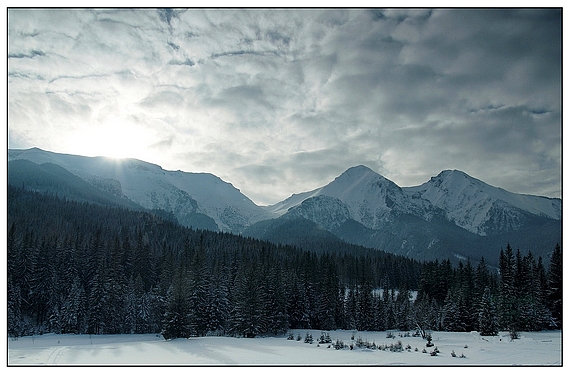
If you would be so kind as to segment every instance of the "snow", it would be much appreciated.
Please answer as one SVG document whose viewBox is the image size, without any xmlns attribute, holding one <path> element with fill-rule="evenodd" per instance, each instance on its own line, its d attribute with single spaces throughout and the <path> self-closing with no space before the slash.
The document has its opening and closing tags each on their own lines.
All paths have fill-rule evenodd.
<svg viewBox="0 0 570 373">
<path fill-rule="evenodd" d="M 490 219 L 488 214 L 495 202 L 500 201 L 510 207 L 504 207 L 507 212 L 513 207 L 536 215 L 556 219 L 561 219 L 561 201 L 557 199 L 512 193 L 500 188 L 489 185 L 458 170 L 445 170 L 422 185 L 402 188 L 410 194 L 419 193 L 425 199 L 446 212 L 448 218 L 453 221 L 459 226 L 475 234 L 486 235 L 484 224 Z"/>
<path fill-rule="evenodd" d="M 429 220 L 435 211 L 443 210 L 450 221 L 474 234 L 487 235 L 487 224 L 494 204 L 499 203 L 514 223 L 521 210 L 531 214 L 560 220 L 562 208 L 560 199 L 517 194 L 489 185 L 458 170 L 445 170 L 422 185 L 402 188 L 365 166 L 351 167 L 324 187 L 307 192 L 296 194 L 274 205 L 262 207 L 256 205 L 231 184 L 212 174 L 164 170 L 160 166 L 134 159 L 114 159 L 102 157 L 86 157 L 48 152 L 34 148 L 27 150 L 8 150 L 8 160 L 27 159 L 36 163 L 52 162 L 85 179 L 101 182 L 116 180 L 113 187 L 120 185 L 124 195 L 137 204 L 150 209 L 161 208 L 169 211 L 177 206 L 181 216 L 190 212 L 202 213 L 212 217 L 221 230 L 239 232 L 244 228 L 259 221 L 279 217 L 309 198 L 323 195 L 336 198 L 345 203 L 351 218 L 369 228 L 377 229 L 390 219 L 391 213 L 409 213 Z"/>
<path fill-rule="evenodd" d="M 146 208 L 152 209 L 161 208 L 169 211 L 177 204 L 189 202 L 180 198 L 185 193 L 199 204 L 196 212 L 203 213 L 213 218 L 220 229 L 226 231 L 231 231 L 237 226 L 244 224 L 250 225 L 258 221 L 273 218 L 274 214 L 256 205 L 231 184 L 224 181 L 215 175 L 206 173 L 194 173 L 178 171 L 168 171 L 157 165 L 134 159 L 117 159 L 102 157 L 90 157 L 53 153 L 34 148 L 29 150 L 9 150 L 8 160 L 25 159 L 38 164 L 50 162 L 65 168 L 70 172 L 84 179 L 116 180 L 120 183 L 123 194 L 132 201 Z M 191 208 L 187 206 L 188 212 L 193 212 Z"/>
<path fill-rule="evenodd" d="M 382 224 L 393 207 L 387 207 L 386 202 L 387 196 L 399 208 L 405 208 L 409 197 L 394 183 L 365 166 L 355 166 L 347 170 L 327 185 L 312 191 L 293 195 L 287 199 L 275 205 L 267 207 L 268 211 L 278 214 L 284 214 L 293 208 L 302 204 L 305 200 L 319 196 L 325 196 L 332 197 L 341 201 L 345 204 L 351 218 L 369 228 L 375 229 Z"/>
<path fill-rule="evenodd" d="M 268 211 L 278 215 L 282 215 L 286 213 L 291 208 L 299 205 L 305 200 L 319 195 L 322 187 L 315 190 L 298 194 L 294 194 L 282 201 L 276 204 L 264 207 Z"/>
<path fill-rule="evenodd" d="M 377 229 L 390 219 L 391 212 L 412 214 L 428 220 L 441 209 L 449 220 L 468 231 L 482 236 L 487 235 L 487 223 L 492 217 L 492 210 L 497 203 L 510 217 L 511 224 L 516 224 L 517 217 L 523 212 L 553 219 L 561 219 L 561 200 L 536 196 L 517 194 L 489 185 L 458 170 L 445 170 L 422 185 L 402 188 L 365 166 L 356 166 L 349 169 L 327 185 L 312 191 L 293 195 L 287 199 L 275 205 L 266 207 L 267 211 L 279 214 L 283 214 L 307 200 L 316 196 L 328 196 L 336 198 L 346 205 L 351 218 L 369 228 Z"/>
<path fill-rule="evenodd" d="M 363 341 L 373 342 L 377 345 L 389 345 L 401 341 L 404 347 L 410 345 L 410 351 L 395 352 L 357 348 L 337 350 L 325 344 L 318 346 L 317 341 L 322 332 L 315 330 L 292 330 L 294 336 L 301 335 L 302 341 L 288 340 L 286 336 L 259 338 L 205 337 L 165 341 L 161 336 L 152 334 L 138 335 L 65 335 L 49 334 L 8 339 L 8 365 L 146 365 L 198 365 L 202 366 L 217 365 L 227 366 L 246 365 L 278 366 L 283 365 L 344 366 L 367 365 L 398 366 L 457 366 L 468 365 L 512 366 L 516 365 L 539 366 L 562 366 L 561 331 L 523 332 L 520 339 L 511 341 L 506 331 L 494 337 L 482 337 L 476 332 L 466 333 L 432 332 L 433 342 L 440 352 L 436 357 L 429 354 L 435 347 L 426 348 L 424 339 L 401 335 L 398 331 L 393 332 L 396 338 L 387 338 L 387 332 L 357 332 L 340 330 L 329 332 L 333 343 L 339 338 L 346 344 L 354 343 L 360 336 Z M 303 343 L 307 331 L 315 338 L 313 344 Z M 458 357 L 450 356 L 453 350 Z M 428 353 L 421 353 L 424 347 Z"/>
</svg>

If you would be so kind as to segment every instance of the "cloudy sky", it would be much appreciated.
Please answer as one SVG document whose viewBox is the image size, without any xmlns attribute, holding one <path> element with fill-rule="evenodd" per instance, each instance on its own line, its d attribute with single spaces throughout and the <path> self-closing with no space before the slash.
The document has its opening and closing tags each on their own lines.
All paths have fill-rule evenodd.
<svg viewBox="0 0 570 373">
<path fill-rule="evenodd" d="M 372 9 L 205 10 L 199 9 L 25 10 L 8 10 L 8 148 L 38 147 L 50 151 L 95 156 L 133 157 L 161 165 L 164 169 L 212 173 L 233 184 L 257 204 L 273 204 L 293 194 L 323 186 L 351 166 L 364 164 L 401 186 L 419 185 L 445 169 L 459 169 L 488 183 L 514 192 L 561 197 L 561 118 L 561 11 L 557 10 Z"/>
</svg>

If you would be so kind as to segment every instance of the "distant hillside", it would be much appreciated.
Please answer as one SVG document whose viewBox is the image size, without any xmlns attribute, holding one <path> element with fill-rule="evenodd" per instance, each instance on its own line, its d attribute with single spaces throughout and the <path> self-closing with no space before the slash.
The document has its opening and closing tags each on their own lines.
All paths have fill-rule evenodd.
<svg viewBox="0 0 570 373">
<path fill-rule="evenodd" d="M 120 189 L 106 191 L 95 187 L 56 164 L 46 163 L 39 165 L 27 160 L 15 160 L 8 163 L 8 183 L 16 187 L 21 187 L 46 194 L 52 194 L 72 200 L 83 202 L 89 202 L 107 205 L 123 206 L 131 209 L 142 210 L 141 206 L 131 201 L 120 193 Z"/>
</svg>

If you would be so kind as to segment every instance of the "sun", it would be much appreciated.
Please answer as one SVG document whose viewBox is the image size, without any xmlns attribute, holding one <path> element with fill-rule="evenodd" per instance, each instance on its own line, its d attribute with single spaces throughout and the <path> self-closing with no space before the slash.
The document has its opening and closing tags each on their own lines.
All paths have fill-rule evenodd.
<svg viewBox="0 0 570 373">
<path fill-rule="evenodd" d="M 70 136 L 69 142 L 74 154 L 80 154 L 88 156 L 102 156 L 116 158 L 134 158 L 143 159 L 147 149 L 152 142 L 153 135 L 147 130 L 128 122 L 115 119 L 101 124 L 86 126 L 79 129 Z"/>
</svg>

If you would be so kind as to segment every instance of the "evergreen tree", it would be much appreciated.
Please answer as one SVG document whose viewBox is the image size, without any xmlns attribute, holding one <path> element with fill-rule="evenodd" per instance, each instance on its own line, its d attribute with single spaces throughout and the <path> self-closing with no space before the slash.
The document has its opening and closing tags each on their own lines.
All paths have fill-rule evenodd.
<svg viewBox="0 0 570 373">
<path fill-rule="evenodd" d="M 552 315 L 553 328 L 562 329 L 562 287 L 563 283 L 562 268 L 562 251 L 560 245 L 557 244 L 552 254 L 547 276 L 547 290 L 546 294 L 548 306 Z"/>
<path fill-rule="evenodd" d="M 31 287 L 31 292 L 33 295 L 31 304 L 35 317 L 35 321 L 43 331 L 47 328 L 48 318 L 54 308 L 52 302 L 56 300 L 57 295 L 53 291 L 58 288 L 54 282 L 55 279 L 52 258 L 55 257 L 54 245 L 49 243 L 47 237 L 40 245 L 35 247 L 32 258 L 32 262 L 31 279 L 30 283 Z"/>
<path fill-rule="evenodd" d="M 166 303 L 166 311 L 164 315 L 162 335 L 166 340 L 178 338 L 188 338 L 196 334 L 195 328 L 192 322 L 191 299 L 191 291 L 190 286 L 185 269 L 180 266 L 176 270 L 173 281 L 168 293 Z"/>
<path fill-rule="evenodd" d="M 164 296 L 160 292 L 158 287 L 152 287 L 149 291 L 144 293 L 141 302 L 141 307 L 139 312 L 140 326 L 139 333 L 156 333 L 161 332 L 163 323 L 163 317 L 166 313 L 167 302 Z"/>
<path fill-rule="evenodd" d="M 9 277 L 7 287 L 7 317 L 8 335 L 16 337 L 22 335 L 22 323 L 21 304 L 22 302 L 21 291 L 18 285 Z"/>
<path fill-rule="evenodd" d="M 287 304 L 286 291 L 283 285 L 280 271 L 276 268 L 270 268 L 266 276 L 266 287 L 265 318 L 267 321 L 267 332 L 274 334 L 278 334 L 285 333 L 289 326 L 287 311 Z"/>
<path fill-rule="evenodd" d="M 536 264 L 531 251 L 526 256 L 520 259 L 520 264 L 517 264 L 517 268 L 520 270 L 519 277 L 519 287 L 517 297 L 518 300 L 517 305 L 518 325 L 520 330 L 533 331 L 543 330 L 548 325 L 549 317 L 547 316 L 541 289 L 539 274 L 536 270 Z"/>
<path fill-rule="evenodd" d="M 358 293 L 357 304 L 357 329 L 362 331 L 367 330 L 372 330 L 373 320 L 373 300 L 372 287 L 369 281 L 365 281 L 361 286 Z"/>
<path fill-rule="evenodd" d="M 346 298 L 345 305 L 345 324 L 344 328 L 348 330 L 352 330 L 357 329 L 358 325 L 358 320 L 357 316 L 358 308 L 358 291 L 355 287 L 348 290 L 348 294 Z"/>
<path fill-rule="evenodd" d="M 462 319 L 465 326 L 465 331 L 475 330 L 477 326 L 478 322 L 477 312 L 478 304 L 475 300 L 478 295 L 475 289 L 475 272 L 469 259 L 466 264 L 460 274 L 461 309 L 460 310 Z"/>
<path fill-rule="evenodd" d="M 291 276 L 289 281 L 292 285 L 287 306 L 289 318 L 289 324 L 292 329 L 305 329 L 310 328 L 310 319 L 308 309 L 308 301 L 305 289 L 302 280 L 295 276 Z"/>
<path fill-rule="evenodd" d="M 318 325 L 321 329 L 330 330 L 337 328 L 337 321 L 341 321 L 342 305 L 342 299 L 339 298 L 339 281 L 336 268 L 331 257 L 327 255 L 322 255 L 320 262 L 320 275 L 317 280 L 319 284 L 319 290 L 317 294 L 318 298 L 317 307 L 317 313 Z"/>
<path fill-rule="evenodd" d="M 125 302 L 125 311 L 123 325 L 123 333 L 130 334 L 136 333 L 138 326 L 138 311 L 141 294 L 136 294 L 135 283 L 131 276 L 126 287 Z"/>
<path fill-rule="evenodd" d="M 436 330 L 438 326 L 437 325 L 437 316 L 438 308 L 437 303 L 435 299 L 431 299 L 426 294 L 420 298 L 416 299 L 414 303 L 413 310 L 413 327 L 418 330 L 422 333 L 422 337 L 425 337 L 425 333 L 430 330 Z"/>
<path fill-rule="evenodd" d="M 198 336 L 202 336 L 206 335 L 207 329 L 207 325 L 211 322 L 208 319 L 208 302 L 211 298 L 210 292 L 210 272 L 207 266 L 206 250 L 201 242 L 195 252 L 195 255 L 192 261 L 192 268 L 190 276 L 190 285 L 191 291 L 190 302 L 192 306 L 192 323 L 195 327 Z"/>
<path fill-rule="evenodd" d="M 461 317 L 460 310 L 460 298 L 457 293 L 450 289 L 446 298 L 443 305 L 442 314 L 443 330 L 452 332 L 455 331 L 464 331 L 465 326 Z"/>
<path fill-rule="evenodd" d="M 396 325 L 399 330 L 409 330 L 414 327 L 412 318 L 411 295 L 410 291 L 405 288 L 399 291 L 395 303 L 395 317 Z"/>
<path fill-rule="evenodd" d="M 508 243 L 505 251 L 501 250 L 499 261 L 500 281 L 499 316 L 500 314 L 499 321 L 500 327 L 510 330 L 514 330 L 518 329 L 517 309 L 516 289 L 515 284 L 516 264 L 510 243 L 509 245 Z"/>
<path fill-rule="evenodd" d="M 90 334 L 102 334 L 106 332 L 106 314 L 108 303 L 108 289 L 104 281 L 104 270 L 100 269 L 94 276 L 91 282 L 91 286 L 88 298 L 87 331 Z"/>
<path fill-rule="evenodd" d="M 486 287 L 483 293 L 480 304 L 478 316 L 479 331 L 482 336 L 494 336 L 498 334 L 498 327 L 497 312 L 494 300 L 488 287 Z"/>
<path fill-rule="evenodd" d="M 17 242 L 16 228 L 16 224 L 12 223 L 8 233 L 7 242 L 7 317 L 8 335 L 17 337 L 21 335 L 22 331 L 22 314 L 21 310 L 22 304 L 22 292 L 20 286 L 20 277 L 16 274 L 20 273 L 19 264 L 21 264 L 19 254 L 22 249 L 20 243 Z"/>
<path fill-rule="evenodd" d="M 380 331 L 386 330 L 387 318 L 387 312 L 385 303 L 382 298 L 381 294 L 378 294 L 373 297 L 373 308 L 374 306 L 373 315 L 374 315 L 373 322 L 373 330 Z"/>
<path fill-rule="evenodd" d="M 491 289 L 491 279 L 487 265 L 483 256 L 479 262 L 475 271 L 473 294 L 473 298 L 477 300 L 481 299 L 483 295 L 485 288 Z"/>
<path fill-rule="evenodd" d="M 238 336 L 252 338 L 267 331 L 267 320 L 264 312 L 265 306 L 265 289 L 261 279 L 258 275 L 254 263 L 242 265 L 238 272 L 235 281 L 231 327 L 232 332 Z"/>
<path fill-rule="evenodd" d="M 86 303 L 86 299 L 85 292 L 78 278 L 76 278 L 73 283 L 67 297 L 62 306 L 60 314 L 60 325 L 62 333 L 68 333 L 81 334 L 85 332 L 86 324 L 86 311 L 85 307 Z"/>
<path fill-rule="evenodd" d="M 228 269 L 217 268 L 215 274 L 211 277 L 212 279 L 209 285 L 208 296 L 209 296 L 205 311 L 206 311 L 206 329 L 208 333 L 212 333 L 216 335 L 224 335 L 227 330 L 227 323 L 229 318 L 230 312 L 229 287 L 229 281 L 228 276 L 224 274 Z"/>
<path fill-rule="evenodd" d="M 390 330 L 391 329 L 395 329 L 398 327 L 397 323 L 396 308 L 397 308 L 395 300 L 396 298 L 394 289 L 390 289 L 389 291 L 385 289 L 383 293 L 383 299 L 386 306 L 385 307 L 387 315 L 386 320 L 386 329 Z"/>
</svg>

